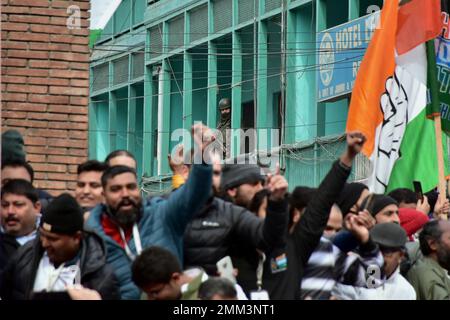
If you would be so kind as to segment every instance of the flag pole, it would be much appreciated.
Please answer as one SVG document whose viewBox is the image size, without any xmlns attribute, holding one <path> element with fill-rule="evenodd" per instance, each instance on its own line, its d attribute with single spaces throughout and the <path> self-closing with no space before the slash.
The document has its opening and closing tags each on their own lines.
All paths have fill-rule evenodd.
<svg viewBox="0 0 450 320">
<path fill-rule="evenodd" d="M 444 169 L 444 161 L 442 137 L 442 131 L 440 107 L 440 103 L 439 96 L 437 79 L 436 62 L 436 57 L 434 40 L 429 40 L 426 44 L 427 52 L 427 56 L 428 64 L 432 64 L 428 68 L 428 78 L 430 91 L 431 105 L 434 123 L 435 130 L 436 144 L 437 158 L 438 172 L 439 183 L 438 187 L 439 195 L 438 201 L 444 201 L 446 197 L 446 183 Z"/>
<path fill-rule="evenodd" d="M 434 122 L 436 138 L 436 145 L 438 165 L 439 183 L 439 187 L 438 187 L 440 195 L 446 195 L 446 183 L 444 171 L 444 166 L 442 138 L 441 116 L 440 115 L 434 115 Z"/>
</svg>

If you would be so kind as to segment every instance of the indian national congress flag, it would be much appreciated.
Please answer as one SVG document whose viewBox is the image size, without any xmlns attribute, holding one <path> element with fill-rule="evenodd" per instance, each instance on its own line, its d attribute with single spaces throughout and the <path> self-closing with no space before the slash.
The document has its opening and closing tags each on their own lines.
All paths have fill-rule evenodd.
<svg viewBox="0 0 450 320">
<path fill-rule="evenodd" d="M 421 182 L 424 191 L 429 191 L 438 185 L 438 176 L 434 122 L 427 118 L 427 106 L 429 97 L 428 82 L 428 64 L 426 42 L 439 36 L 442 29 L 440 0 L 410 0 L 400 7 L 398 0 L 386 0 L 381 14 L 381 21 L 370 43 L 357 76 L 351 100 L 347 125 L 347 131 L 360 130 L 365 134 L 368 140 L 364 147 L 363 152 L 371 161 L 373 169 L 368 181 L 371 192 L 384 193 L 399 187 L 413 188 L 412 181 L 417 180 Z M 448 162 L 445 158 L 445 163 L 448 168 Z"/>
<path fill-rule="evenodd" d="M 442 119 L 442 128 L 448 135 L 450 132 L 450 17 L 449 13 L 450 5 L 450 0 L 441 0 L 441 6 L 442 14 L 441 12 L 442 31 L 439 37 L 435 40 L 436 60 L 436 72 L 434 75 L 437 80 L 437 86 Z M 435 112 L 437 110 L 432 110 L 430 103 L 428 106 L 428 111 L 429 115 Z"/>
</svg>

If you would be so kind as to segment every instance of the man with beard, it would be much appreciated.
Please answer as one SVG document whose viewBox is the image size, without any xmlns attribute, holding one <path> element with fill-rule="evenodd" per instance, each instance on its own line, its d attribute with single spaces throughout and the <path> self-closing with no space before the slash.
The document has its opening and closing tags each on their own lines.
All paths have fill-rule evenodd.
<svg viewBox="0 0 450 320">
<path fill-rule="evenodd" d="M 266 220 L 260 219 L 246 208 L 214 196 L 211 189 L 209 200 L 206 205 L 197 212 L 187 227 L 184 239 L 185 267 L 201 266 L 209 275 L 217 275 L 216 262 L 231 253 L 232 248 L 244 245 L 255 251 L 256 249 L 265 250 L 283 241 L 284 234 L 287 224 L 287 203 L 284 198 L 287 187 L 287 182 L 283 176 L 275 174 L 266 186 L 270 193 L 265 211 L 267 216 Z M 239 173 L 242 183 L 252 183 L 256 179 L 261 190 L 263 178 L 257 166 L 244 165 L 243 170 Z M 218 157 L 214 157 L 213 165 L 214 169 L 213 185 L 216 189 L 220 183 L 220 165 Z M 251 167 L 250 171 L 245 169 Z M 249 200 L 253 198 L 254 192 Z"/>
<path fill-rule="evenodd" d="M 252 275 L 256 274 L 256 267 L 259 257 L 256 250 L 266 251 L 275 246 L 282 246 L 287 225 L 287 202 L 285 198 L 287 183 L 283 176 L 276 174 L 269 179 L 265 189 L 261 190 L 264 179 L 260 172 L 259 166 L 244 165 L 238 175 L 244 185 L 248 181 L 252 190 L 252 183 L 257 181 L 258 187 L 254 188 L 264 192 L 262 201 L 264 206 L 256 205 L 266 219 L 261 219 L 255 214 L 249 211 L 247 206 L 244 207 L 212 196 L 205 207 L 197 213 L 187 228 L 184 240 L 185 256 L 185 267 L 201 266 L 209 275 L 217 275 L 216 262 L 228 255 L 232 255 L 239 246 L 245 253 L 250 252 L 253 256 L 245 255 L 243 259 L 250 259 L 253 263 L 237 264 L 233 266 L 238 268 L 238 282 L 248 294 L 256 285 L 256 280 L 252 281 L 254 277 L 250 277 L 250 281 L 246 283 L 240 275 L 247 274 L 247 270 Z M 215 156 L 213 164 L 214 172 L 213 181 L 214 193 L 216 193 L 221 183 L 221 173 L 220 159 Z M 254 198 L 255 193 L 251 193 L 248 202 Z"/>
<path fill-rule="evenodd" d="M 131 277 L 131 262 L 146 248 L 150 246 L 160 246 L 172 252 L 181 263 L 183 259 L 182 242 L 185 229 L 193 214 L 205 204 L 211 189 L 211 166 L 206 164 L 210 160 L 205 157 L 201 157 L 203 164 L 193 164 L 190 176 L 185 185 L 171 193 L 167 199 L 156 197 L 143 200 L 141 196 L 137 181 L 136 172 L 133 168 L 121 165 L 109 167 L 102 176 L 103 193 L 105 198 L 105 204 L 93 209 L 87 223 L 104 238 L 108 250 L 107 261 L 113 266 L 120 285 L 120 291 L 122 299 L 140 299 L 141 291 L 133 283 Z M 194 139 L 198 147 L 196 151 L 203 156 L 203 151 L 214 139 L 207 136 L 208 128 L 201 124 L 193 125 Z"/>
<path fill-rule="evenodd" d="M 235 204 L 249 209 L 250 204 L 256 193 L 257 193 L 263 189 L 264 177 L 261 173 L 261 168 L 254 164 L 226 164 L 222 170 L 222 176 L 220 188 L 224 199 L 234 203 Z"/>
<path fill-rule="evenodd" d="M 380 286 L 374 286 L 373 278 L 368 277 L 366 287 L 359 287 L 337 283 L 332 292 L 333 297 L 339 300 L 416 300 L 416 294 L 414 289 L 400 273 L 400 265 L 403 260 L 405 255 L 406 233 L 404 229 L 396 223 L 381 223 L 376 225 L 370 230 L 370 235 L 374 243 L 378 244 L 384 260 L 383 266 L 379 269 L 383 274 L 380 282 Z M 372 277 L 376 275 L 377 272 L 372 265 L 371 270 Z"/>
<path fill-rule="evenodd" d="M 221 181 L 221 171 L 220 156 L 212 151 L 211 156 L 213 169 L 212 188 L 209 199 L 204 207 L 196 213 L 186 229 L 184 240 L 184 249 L 185 257 L 184 264 L 185 268 L 202 267 L 209 275 L 217 275 L 216 262 L 230 253 L 230 248 L 243 243 L 252 248 L 255 253 L 255 248 L 265 249 L 281 241 L 287 220 L 286 209 L 282 204 L 277 206 L 277 201 L 271 201 L 269 206 L 268 197 L 264 211 L 264 216 L 268 213 L 269 217 L 266 222 L 257 218 L 253 213 L 241 207 L 216 197 L 219 192 Z M 168 158 L 172 161 L 171 168 L 174 174 L 182 175 L 183 182 L 189 175 L 189 166 L 186 165 L 182 156 L 182 146 L 175 154 L 176 158 Z M 281 186 L 286 183 L 284 178 L 279 175 L 273 178 L 274 182 L 280 182 Z M 263 182 L 263 178 L 257 170 L 257 179 Z M 263 190 L 268 193 L 268 189 Z"/>
<path fill-rule="evenodd" d="M 416 291 L 418 300 L 450 300 L 450 280 L 448 272 L 450 271 L 450 221 L 440 220 L 434 220 L 429 222 L 424 226 L 422 231 L 419 236 L 420 248 L 424 257 L 418 260 L 408 273 L 407 278 Z"/>
</svg>

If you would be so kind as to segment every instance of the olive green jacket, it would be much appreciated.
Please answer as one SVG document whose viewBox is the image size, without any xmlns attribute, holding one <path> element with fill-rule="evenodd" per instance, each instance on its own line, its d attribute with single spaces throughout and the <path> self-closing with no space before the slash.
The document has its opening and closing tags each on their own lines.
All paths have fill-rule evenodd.
<svg viewBox="0 0 450 320">
<path fill-rule="evenodd" d="M 407 275 L 408 280 L 414 288 L 416 292 L 418 300 L 450 300 L 450 278 L 448 272 L 443 268 L 434 260 L 427 257 L 423 257 L 416 262 Z"/>
</svg>

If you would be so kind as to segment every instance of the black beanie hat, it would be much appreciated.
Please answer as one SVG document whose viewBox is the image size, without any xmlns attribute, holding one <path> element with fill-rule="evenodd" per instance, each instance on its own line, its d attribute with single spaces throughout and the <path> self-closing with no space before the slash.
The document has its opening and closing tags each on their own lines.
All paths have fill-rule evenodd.
<svg viewBox="0 0 450 320">
<path fill-rule="evenodd" d="M 398 202 L 396 200 L 389 196 L 380 194 L 372 194 L 372 196 L 367 198 L 364 202 L 363 201 L 362 207 L 368 207 L 368 209 L 372 216 L 374 217 L 383 209 L 389 205 L 393 204 L 398 206 Z M 372 202 L 367 205 L 366 202 L 368 201 Z"/>
<path fill-rule="evenodd" d="M 259 166 L 250 164 L 230 164 L 224 166 L 222 170 L 221 185 L 221 190 L 225 191 L 239 186 L 246 183 L 254 183 L 258 181 L 264 181 L 264 178 L 261 174 L 261 170 Z"/>
<path fill-rule="evenodd" d="M 46 231 L 61 234 L 66 234 L 70 235 L 82 230 L 83 230 L 83 213 L 81 208 L 75 199 L 69 193 L 65 193 L 53 199 L 47 207 L 45 212 L 42 217 L 40 223 L 42 228 Z"/>
<path fill-rule="evenodd" d="M 289 202 L 290 206 L 299 210 L 305 208 L 309 203 L 318 190 L 317 188 L 312 188 L 304 186 L 297 186 L 289 196 Z"/>
<path fill-rule="evenodd" d="M 365 185 L 361 183 L 347 183 L 344 187 L 341 193 L 337 202 L 337 204 L 341 210 L 343 215 L 345 216 L 350 210 L 353 205 L 355 205 L 362 193 L 364 189 L 368 189 L 369 188 Z"/>
<path fill-rule="evenodd" d="M 20 160 L 25 161 L 26 155 L 24 149 L 24 141 L 22 135 L 18 131 L 14 130 L 6 130 L 2 135 L 1 144 L 2 142 L 2 154 L 1 152 L 2 161 L 15 160 Z"/>
</svg>

